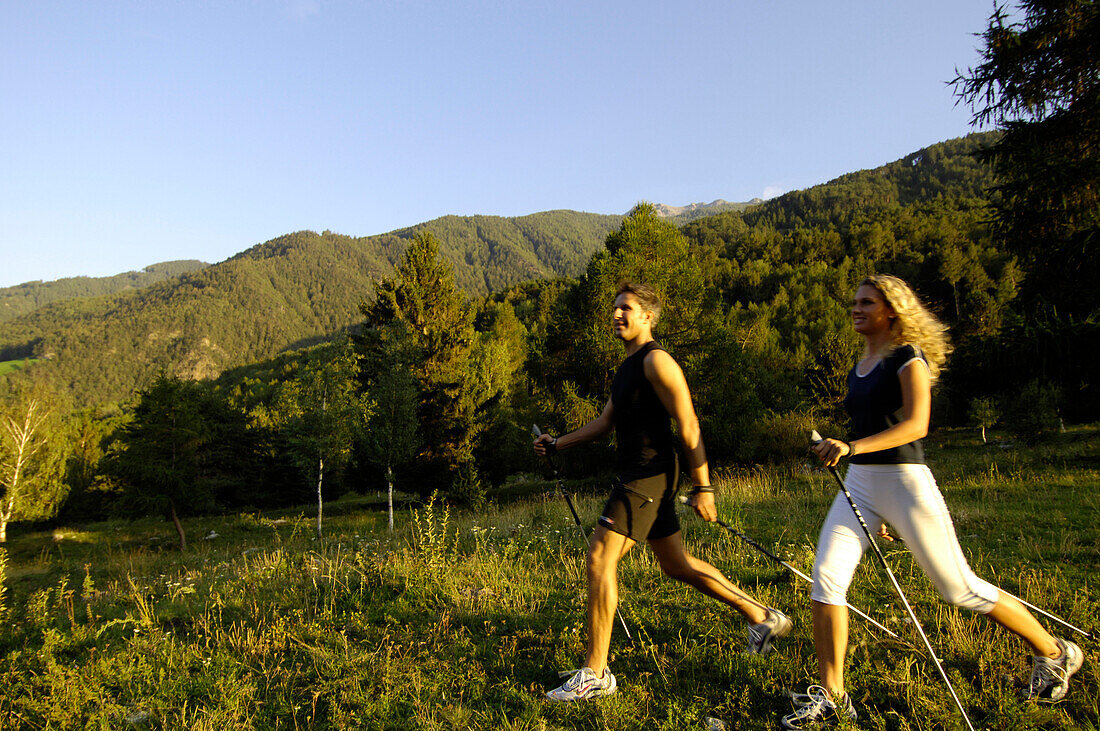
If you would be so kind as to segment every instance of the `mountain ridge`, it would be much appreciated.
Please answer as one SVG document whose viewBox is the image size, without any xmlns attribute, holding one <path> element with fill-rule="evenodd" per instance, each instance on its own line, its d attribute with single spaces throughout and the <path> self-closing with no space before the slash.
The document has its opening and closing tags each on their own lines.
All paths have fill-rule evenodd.
<svg viewBox="0 0 1100 731">
<path fill-rule="evenodd" d="M 70 393 L 78 403 L 93 404 L 125 399 L 161 372 L 192 378 L 212 377 L 227 369 L 327 339 L 360 321 L 359 302 L 371 296 L 375 282 L 392 274 L 411 238 L 428 230 L 440 240 L 440 254 L 451 263 L 457 284 L 471 296 L 486 295 L 525 280 L 577 276 L 624 216 L 557 210 L 509 218 L 494 216 L 445 216 L 388 233 L 359 238 L 329 232 L 298 231 L 259 243 L 225 260 L 142 288 L 55 302 L 0 324 L 0 362 L 27 359 L 30 364 L 13 377 L 39 377 Z M 798 227 L 848 227 L 865 219 L 867 212 L 946 195 L 978 196 L 987 184 L 970 152 L 986 138 L 978 134 L 928 146 L 878 168 L 850 173 L 810 189 L 794 191 L 762 203 L 730 204 L 724 201 L 680 207 L 671 220 L 691 229 L 699 222 L 716 222 L 696 229 L 701 241 L 730 244 L 726 231 L 770 221 L 779 236 L 793 236 L 784 246 L 798 246 Z M 732 207 L 716 214 L 707 213 L 724 204 Z"/>
<path fill-rule="evenodd" d="M 141 269 L 100 277 L 83 276 L 67 277 L 47 281 L 33 280 L 0 289 L 0 322 L 13 319 L 56 301 L 109 294 L 129 289 L 139 289 L 175 276 L 209 266 L 206 262 L 189 259 L 154 263 Z"/>
<path fill-rule="evenodd" d="M 124 399 L 162 371 L 189 378 L 211 378 L 223 370 L 322 340 L 360 320 L 359 301 L 372 295 L 375 281 L 391 275 L 413 235 L 430 230 L 441 242 L 441 254 L 451 262 L 457 282 L 471 295 L 481 295 L 527 279 L 577 275 L 622 217 L 555 210 L 513 218 L 486 216 L 444 217 L 386 234 L 357 238 L 333 233 L 293 232 L 256 245 L 225 260 L 142 288 L 53 302 L 0 324 L 0 361 L 38 359 L 22 373 L 47 380 L 82 403 L 91 404 Z"/>
</svg>

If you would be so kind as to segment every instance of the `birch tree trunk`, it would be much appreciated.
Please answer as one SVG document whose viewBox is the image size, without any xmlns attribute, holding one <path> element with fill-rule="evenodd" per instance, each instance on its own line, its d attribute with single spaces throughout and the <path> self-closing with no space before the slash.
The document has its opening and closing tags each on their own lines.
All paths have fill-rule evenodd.
<svg viewBox="0 0 1100 731">
<path fill-rule="evenodd" d="M 1 513 L 0 511 L 0 543 L 6 543 L 6 536 L 7 526 L 11 519 L 13 512 L 13 500 L 6 500 Z"/>
<path fill-rule="evenodd" d="M 391 466 L 387 465 L 388 502 L 388 526 L 391 533 L 394 529 L 393 496 L 393 475 Z"/>
<path fill-rule="evenodd" d="M 29 402 L 21 425 L 16 419 L 9 416 L 5 418 L 3 426 L 12 441 L 13 453 L 11 460 L 2 465 L 4 496 L 4 504 L 0 516 L 0 543 L 6 542 L 6 529 L 14 514 L 16 500 L 20 497 L 20 492 L 24 487 L 22 479 L 24 469 L 31 458 L 45 443 L 45 438 L 36 439 L 48 413 L 44 410 L 40 413 L 40 402 L 33 397 Z"/>
<path fill-rule="evenodd" d="M 322 489 L 324 470 L 324 461 L 323 456 L 319 456 L 318 461 L 317 499 L 318 508 L 317 513 L 316 533 L 319 541 L 322 536 L 322 520 L 323 504 Z"/>
</svg>

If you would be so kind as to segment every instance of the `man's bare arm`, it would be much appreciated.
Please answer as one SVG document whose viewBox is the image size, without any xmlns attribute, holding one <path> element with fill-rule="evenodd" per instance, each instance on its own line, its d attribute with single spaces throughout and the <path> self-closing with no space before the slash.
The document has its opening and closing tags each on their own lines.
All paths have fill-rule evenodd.
<svg viewBox="0 0 1100 731">
<path fill-rule="evenodd" d="M 699 423 L 692 401 L 689 388 L 681 368 L 666 351 L 655 350 L 646 356 L 644 365 L 646 376 L 667 411 L 677 423 L 677 428 L 684 450 L 693 484 L 697 486 L 710 486 L 709 469 Z M 692 505 L 700 516 L 709 521 L 714 520 L 717 516 L 714 506 L 713 493 L 699 493 L 693 498 Z"/>
</svg>

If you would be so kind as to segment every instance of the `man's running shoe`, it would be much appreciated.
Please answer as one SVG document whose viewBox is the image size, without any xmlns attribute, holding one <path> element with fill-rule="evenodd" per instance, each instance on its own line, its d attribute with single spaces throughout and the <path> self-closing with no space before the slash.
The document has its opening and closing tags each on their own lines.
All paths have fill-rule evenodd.
<svg viewBox="0 0 1100 731">
<path fill-rule="evenodd" d="M 1033 656 L 1033 669 L 1029 686 L 1024 691 L 1025 698 L 1041 702 L 1057 702 L 1064 698 L 1068 690 L 1070 677 L 1080 669 L 1083 663 L 1083 653 L 1075 643 L 1056 638 L 1062 653 L 1060 657 L 1054 659 L 1037 656 Z"/>
<path fill-rule="evenodd" d="M 617 683 L 614 675 L 605 667 L 602 676 L 597 676 L 588 666 L 576 671 L 559 687 L 546 693 L 548 698 L 555 701 L 573 701 L 589 699 L 613 694 L 617 688 Z"/>
<path fill-rule="evenodd" d="M 833 696 L 821 685 L 810 685 L 805 694 L 792 694 L 792 701 L 795 707 L 794 712 L 781 718 L 781 726 L 785 729 L 798 729 L 811 728 L 818 725 L 835 725 L 842 719 L 856 720 L 857 714 L 847 693 L 838 699 Z"/>
<path fill-rule="evenodd" d="M 792 622 L 784 613 L 772 608 L 767 608 L 767 616 L 763 622 L 749 626 L 747 630 L 748 637 L 746 654 L 766 654 L 771 650 L 774 640 L 781 638 L 788 634 L 793 626 Z"/>
</svg>

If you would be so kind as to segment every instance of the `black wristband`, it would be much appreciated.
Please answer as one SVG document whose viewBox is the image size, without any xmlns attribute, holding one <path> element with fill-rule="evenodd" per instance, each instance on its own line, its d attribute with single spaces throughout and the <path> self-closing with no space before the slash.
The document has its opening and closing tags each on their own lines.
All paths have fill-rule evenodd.
<svg viewBox="0 0 1100 731">
<path fill-rule="evenodd" d="M 689 495 L 693 497 L 702 493 L 715 493 L 714 488 L 710 485 L 695 485 L 692 489 Z"/>
</svg>

